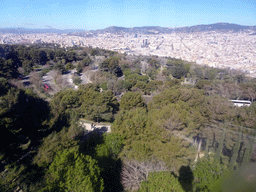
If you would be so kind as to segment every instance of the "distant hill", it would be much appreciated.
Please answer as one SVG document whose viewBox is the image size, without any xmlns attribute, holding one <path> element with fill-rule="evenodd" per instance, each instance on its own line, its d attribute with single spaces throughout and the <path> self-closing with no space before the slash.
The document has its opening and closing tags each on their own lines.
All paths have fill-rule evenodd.
<svg viewBox="0 0 256 192">
<path fill-rule="evenodd" d="M 55 29 L 48 28 L 50 29 L 38 29 L 16 28 L 0 28 L 0 33 L 13 33 L 17 34 L 34 33 L 69 33 L 73 35 L 84 36 L 89 36 L 99 34 L 109 33 L 114 34 L 138 34 L 136 33 L 143 34 L 166 34 L 176 32 L 183 32 L 187 33 L 200 32 L 210 31 L 223 32 L 236 32 L 243 31 L 245 32 L 251 30 L 255 32 L 256 32 L 256 26 L 247 26 L 229 23 L 214 23 L 216 24 L 201 25 L 197 25 L 185 27 L 172 28 L 156 26 L 148 26 L 128 28 L 123 27 L 113 26 L 104 29 L 92 30 L 88 31 L 80 29 L 67 29 L 63 30 Z"/>
<path fill-rule="evenodd" d="M 84 36 L 88 36 L 98 34 L 110 33 L 113 34 L 121 34 L 119 35 L 126 34 L 167 34 L 175 32 L 183 32 L 187 33 L 202 32 L 210 31 L 223 32 L 236 32 L 243 31 L 245 32 L 251 30 L 256 32 L 256 26 L 245 26 L 236 24 L 226 23 L 217 23 L 213 24 L 203 25 L 198 25 L 186 27 L 172 28 L 156 26 L 149 26 L 137 27 L 129 28 L 113 26 L 103 29 L 87 31 L 72 33 L 74 35 Z"/>
<path fill-rule="evenodd" d="M 67 33 L 71 33 L 84 31 L 85 30 L 79 29 L 65 29 L 63 30 L 50 28 L 46 29 L 37 29 L 21 28 L 0 28 L 0 33 L 6 33 L 23 34 L 40 33 L 62 33 L 60 34 Z"/>
<path fill-rule="evenodd" d="M 187 27 L 176 28 L 175 31 L 184 32 L 192 33 L 193 32 L 213 31 L 224 32 L 233 32 L 246 31 L 251 30 L 256 31 L 256 26 L 245 26 L 236 24 L 228 23 L 216 23 L 214 24 L 202 25 L 198 25 Z"/>
</svg>

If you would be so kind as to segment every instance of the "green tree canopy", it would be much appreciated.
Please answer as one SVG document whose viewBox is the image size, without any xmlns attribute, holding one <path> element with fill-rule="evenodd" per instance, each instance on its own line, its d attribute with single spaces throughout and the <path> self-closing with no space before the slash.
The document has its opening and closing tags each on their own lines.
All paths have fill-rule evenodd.
<svg viewBox="0 0 256 192">
<path fill-rule="evenodd" d="M 81 154 L 74 150 L 65 150 L 57 154 L 54 160 L 50 166 L 48 171 L 49 177 L 47 180 L 47 190 L 52 191 L 71 191 L 82 192 L 86 191 L 91 192 L 97 191 L 101 192 L 104 188 L 103 180 L 100 175 L 100 169 L 97 164 L 97 161 L 91 158 L 90 156 Z"/>
<path fill-rule="evenodd" d="M 142 95 L 140 93 L 128 92 L 124 94 L 121 99 L 120 106 L 121 109 L 125 109 L 126 110 L 138 107 L 144 107 L 145 105 L 144 101 L 143 100 Z"/>
<path fill-rule="evenodd" d="M 194 182 L 194 186 L 197 192 L 198 191 L 211 191 L 213 188 L 214 190 L 214 184 L 219 181 L 218 180 L 222 179 L 222 175 L 226 173 L 227 173 L 228 169 L 224 165 L 212 158 L 203 158 L 205 159 L 200 159 L 195 166 L 196 166 L 194 171 L 193 172 L 195 178 Z"/>
<path fill-rule="evenodd" d="M 176 178 L 168 171 L 164 171 L 162 172 L 151 172 L 146 180 L 141 183 L 141 187 L 139 191 L 140 192 L 165 192 L 169 191 L 176 192 L 182 192 L 184 191 L 181 185 L 178 180 L 178 178 Z"/>
<path fill-rule="evenodd" d="M 120 58 L 118 57 L 111 57 L 105 60 L 100 64 L 100 68 L 102 71 L 109 72 L 112 74 L 113 74 L 117 76 L 122 76 L 122 72 L 120 67 L 119 66 L 119 62 Z"/>
</svg>

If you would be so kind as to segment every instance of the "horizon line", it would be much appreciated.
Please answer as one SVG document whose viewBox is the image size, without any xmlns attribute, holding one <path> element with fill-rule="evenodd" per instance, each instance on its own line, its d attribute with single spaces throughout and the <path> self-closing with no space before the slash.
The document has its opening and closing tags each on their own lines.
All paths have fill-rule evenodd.
<svg viewBox="0 0 256 192">
<path fill-rule="evenodd" d="M 174 27 L 163 27 L 158 25 L 140 26 L 128 27 L 118 26 L 114 25 L 99 29 L 86 29 L 70 28 L 63 29 L 55 28 L 34 28 L 18 27 L 8 27 L 0 28 L 1 29 L 21 29 L 38 30 L 58 30 L 62 31 L 67 30 L 73 30 L 90 31 L 101 30 L 113 27 L 128 28 L 126 29 L 133 28 L 150 27 L 157 27 L 173 29 L 177 28 L 190 27 L 195 26 L 206 25 L 221 24 L 219 23 L 226 24 L 231 24 L 243 26 L 252 27 L 256 26 L 256 25 L 243 25 L 234 23 L 224 22 L 215 22 L 217 23 L 203 24 L 199 24 L 186 26 Z"/>
</svg>

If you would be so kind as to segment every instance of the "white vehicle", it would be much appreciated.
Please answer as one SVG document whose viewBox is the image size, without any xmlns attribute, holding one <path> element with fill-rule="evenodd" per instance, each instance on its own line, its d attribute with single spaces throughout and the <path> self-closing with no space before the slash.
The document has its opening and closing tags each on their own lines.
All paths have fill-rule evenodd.
<svg viewBox="0 0 256 192">
<path fill-rule="evenodd" d="M 243 107 L 244 106 L 248 106 L 248 108 L 251 104 L 251 101 L 245 100 L 231 100 L 231 102 L 232 102 L 234 106 Z"/>
</svg>

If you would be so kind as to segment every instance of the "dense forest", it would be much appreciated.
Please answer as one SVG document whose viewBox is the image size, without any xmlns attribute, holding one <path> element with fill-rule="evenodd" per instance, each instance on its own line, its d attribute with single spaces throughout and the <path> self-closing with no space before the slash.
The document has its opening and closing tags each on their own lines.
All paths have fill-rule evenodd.
<svg viewBox="0 0 256 192">
<path fill-rule="evenodd" d="M 98 191 L 111 192 L 128 191 L 256 191 L 255 167 L 256 155 L 255 140 L 256 132 L 256 94 L 256 80 L 248 77 L 240 71 L 207 67 L 168 57 L 127 55 L 97 48 L 84 47 L 63 48 L 54 44 L 38 44 L 34 45 L 0 45 L 0 143 L 0 191 Z M 111 133 L 87 130 L 78 122 L 82 119 L 92 122 L 102 122 L 111 123 Z M 54 82 L 60 89 L 54 94 L 45 92 L 42 77 L 52 71 L 56 71 Z M 79 86 L 76 90 L 57 80 L 74 69 L 77 70 L 72 81 Z M 252 102 L 249 107 L 235 107 L 230 100 L 247 100 Z M 87 73 L 91 82 L 82 85 L 81 75 Z M 27 87 L 23 82 L 23 78 L 29 78 L 31 84 Z"/>
</svg>

